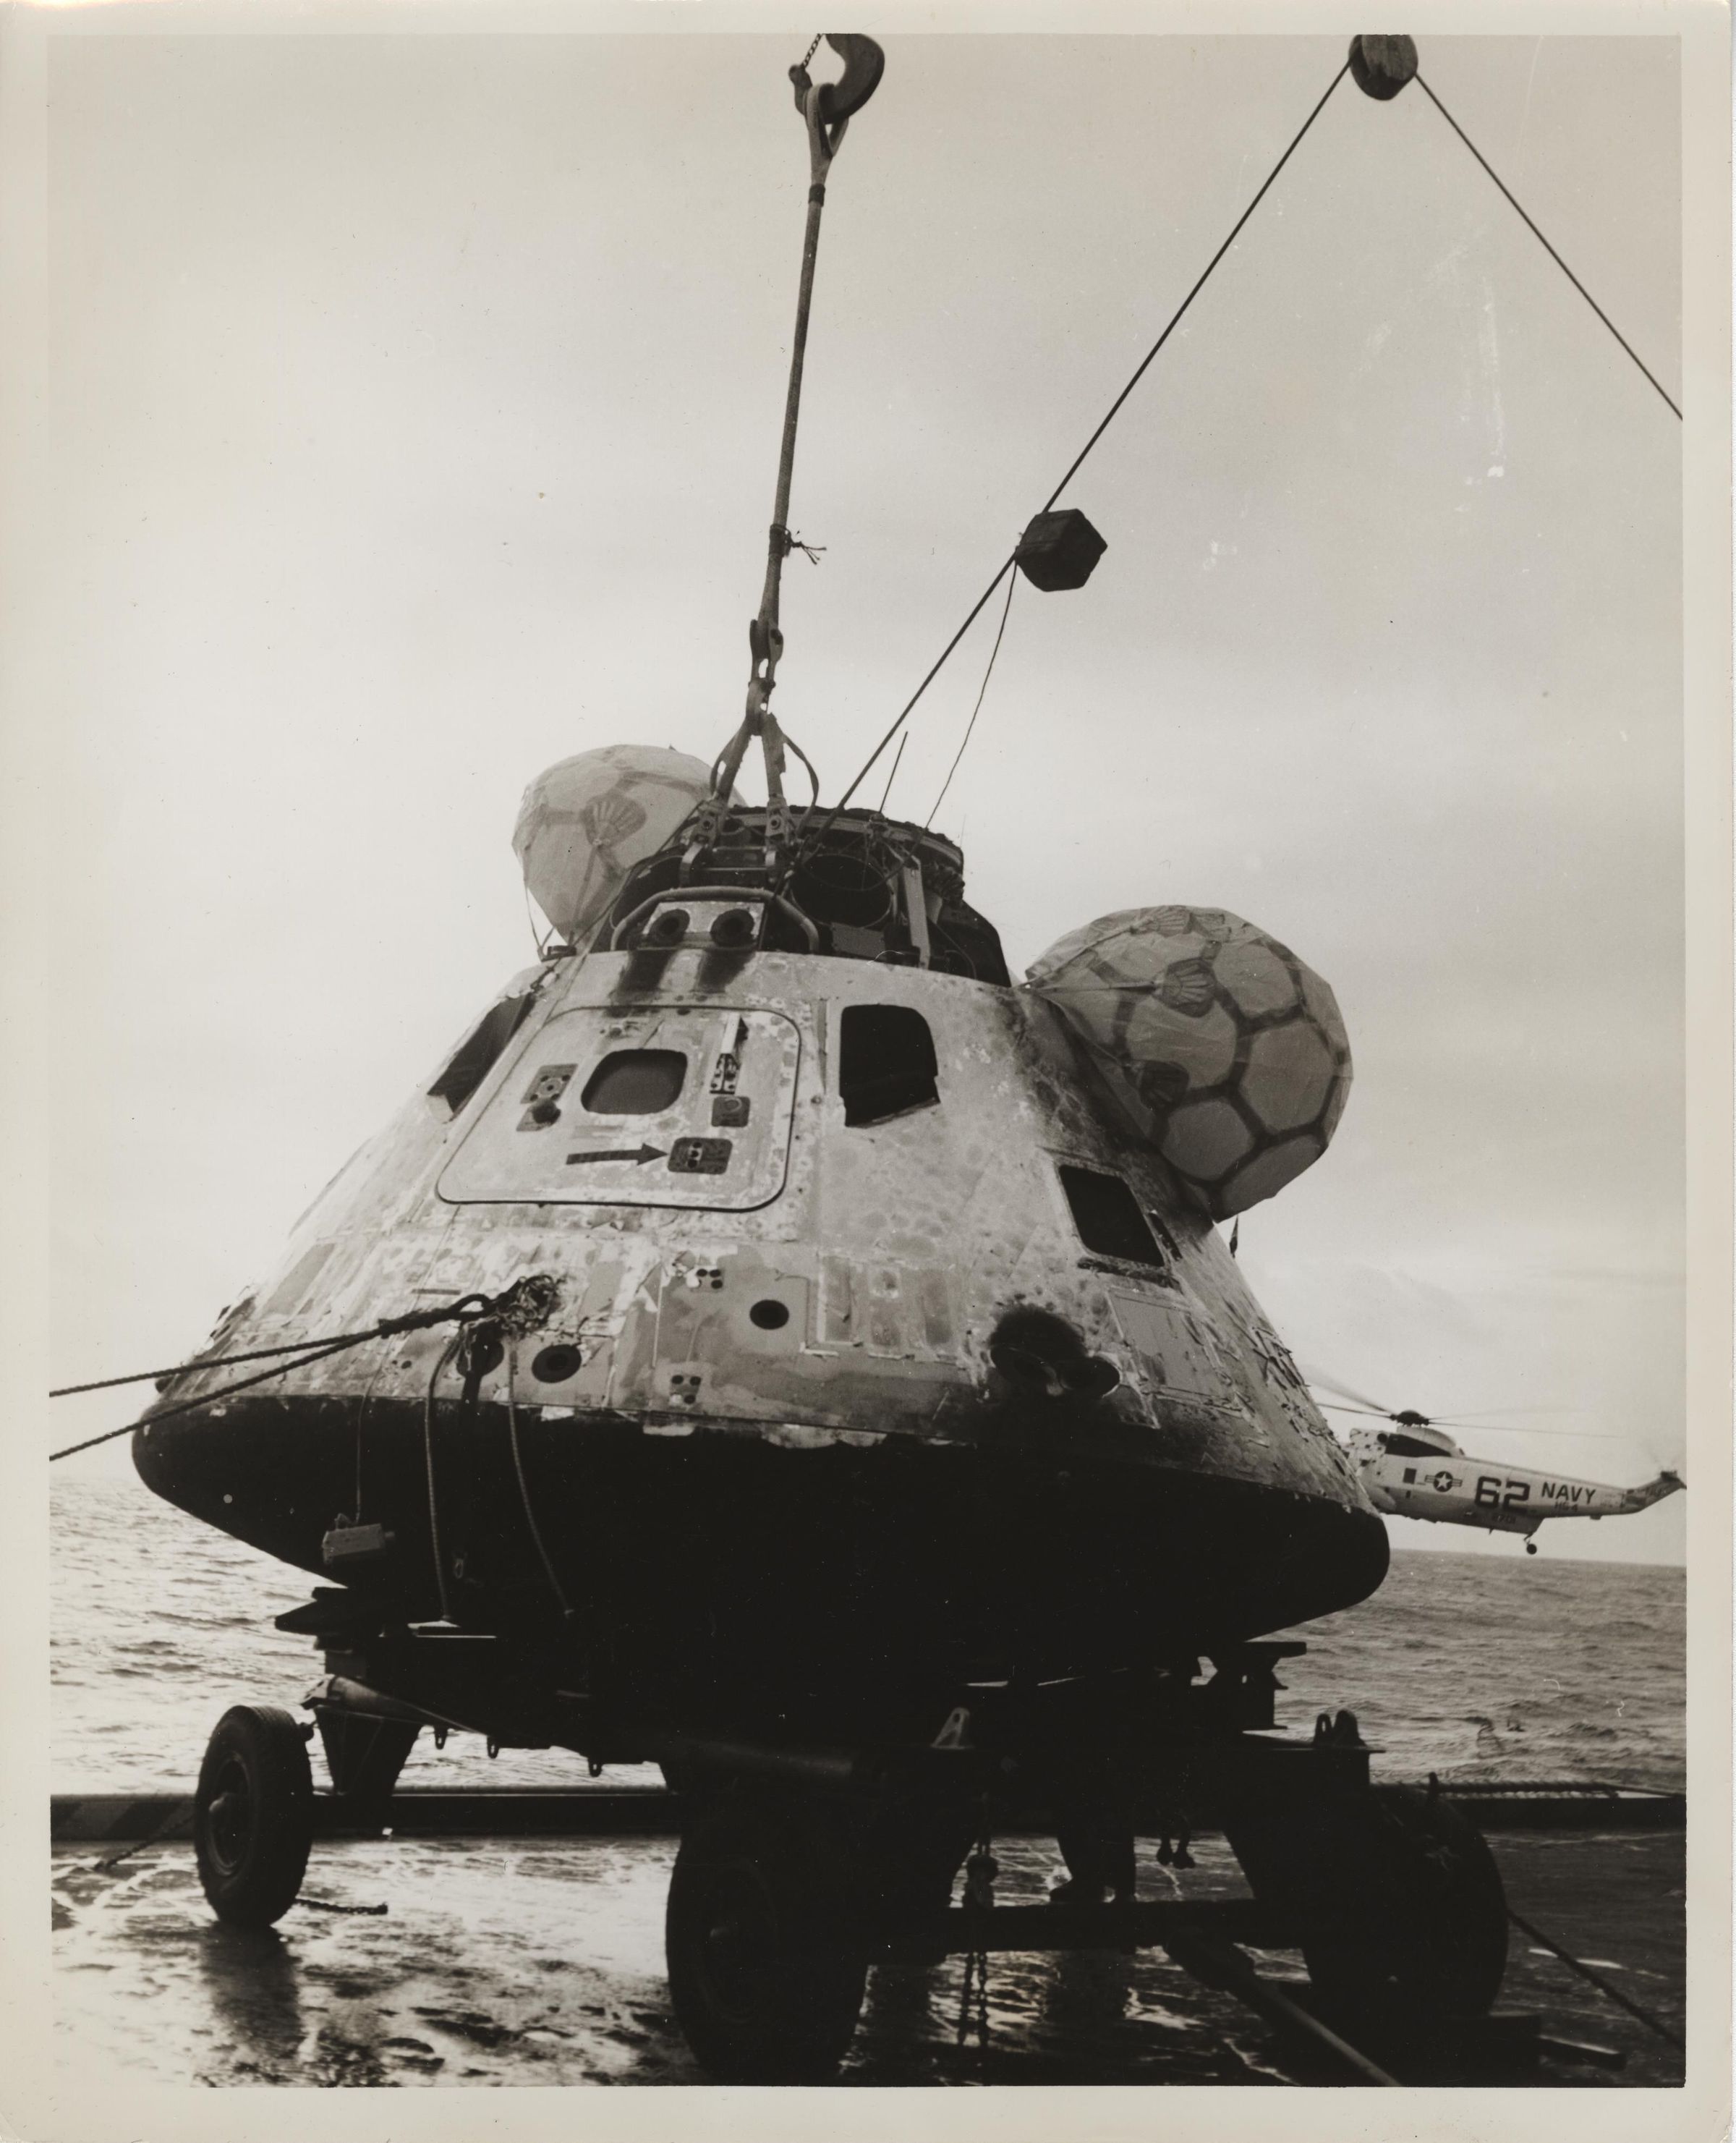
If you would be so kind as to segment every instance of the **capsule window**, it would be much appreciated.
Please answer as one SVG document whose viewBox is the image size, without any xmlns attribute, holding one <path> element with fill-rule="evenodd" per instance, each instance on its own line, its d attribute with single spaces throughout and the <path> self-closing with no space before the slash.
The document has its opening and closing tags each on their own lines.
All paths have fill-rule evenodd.
<svg viewBox="0 0 1736 2143">
<path fill-rule="evenodd" d="M 928 1024 L 918 1012 L 900 1006 L 851 1005 L 843 1009 L 841 1020 L 838 1082 L 848 1126 L 868 1126 L 879 1123 L 939 1101 L 937 1056 Z"/>
<path fill-rule="evenodd" d="M 616 1116 L 659 1114 L 673 1105 L 683 1088 L 687 1065 L 686 1057 L 680 1052 L 657 1050 L 629 1050 L 610 1052 L 591 1075 L 581 1096 L 581 1107 L 592 1113 Z"/>
<path fill-rule="evenodd" d="M 430 1099 L 445 1104 L 449 1115 L 457 1116 L 467 1105 L 525 1020 L 535 1000 L 534 992 L 502 999 L 490 1008 L 473 1032 L 459 1047 L 428 1091 Z"/>
<path fill-rule="evenodd" d="M 1160 1270 L 1165 1270 L 1165 1260 L 1153 1230 L 1129 1185 L 1122 1178 L 1073 1166 L 1061 1165 L 1059 1174 L 1077 1232 L 1086 1248 L 1096 1254 Z"/>
</svg>

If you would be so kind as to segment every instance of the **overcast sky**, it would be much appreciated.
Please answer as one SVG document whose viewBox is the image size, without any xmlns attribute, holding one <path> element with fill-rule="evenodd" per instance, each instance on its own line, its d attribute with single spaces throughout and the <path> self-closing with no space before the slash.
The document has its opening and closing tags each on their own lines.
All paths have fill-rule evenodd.
<svg viewBox="0 0 1736 2143">
<path fill-rule="evenodd" d="M 739 715 L 769 512 L 808 171 L 785 72 L 804 37 L 140 37 L 56 41 L 47 141 L 56 517 L 42 533 L 62 591 L 57 1382 L 174 1359 L 273 1260 L 293 1218 L 532 952 L 510 831 L 524 784 L 560 755 L 622 740 L 714 755 Z M 1110 546 L 1083 592 L 1018 591 L 977 734 L 941 814 L 1017 971 L 1063 933 L 1125 905 L 1220 904 L 1270 929 L 1333 982 L 1352 1033 L 1358 1083 L 1327 1160 L 1243 1223 L 1244 1269 L 1298 1357 L 1397 1407 L 1496 1412 L 1559 1436 L 1464 1438 L 1471 1448 L 1625 1482 L 1683 1456 L 1680 427 L 1417 89 L 1377 105 L 1344 83 L 1071 490 Z M 1343 38 L 888 37 L 883 86 L 850 131 L 829 187 L 791 520 L 824 559 L 788 567 L 779 712 L 836 794 L 922 675 L 1333 75 Z M 1425 75 L 1670 393 L 1679 399 L 1679 68 L 1673 40 L 1426 40 Z M 891 805 L 922 818 L 962 735 L 993 632 L 989 613 L 922 704 Z M 1544 1553 L 1678 1560 L 1684 1506 L 1610 1525 L 1546 1530 Z M 57 1440 L 121 1418 L 115 1399 L 57 1413 Z M 1476 1536 L 1402 1524 L 1399 1545 L 1470 1548 Z"/>
</svg>

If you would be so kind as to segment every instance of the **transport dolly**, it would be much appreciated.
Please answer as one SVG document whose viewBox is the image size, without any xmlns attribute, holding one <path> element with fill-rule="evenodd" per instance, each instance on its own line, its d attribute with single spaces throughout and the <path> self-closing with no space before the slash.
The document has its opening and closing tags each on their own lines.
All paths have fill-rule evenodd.
<svg viewBox="0 0 1736 2143">
<path fill-rule="evenodd" d="M 1197 1660 L 1041 1685 L 972 1684 L 931 1733 L 849 1750 L 718 1723 L 632 1720 L 583 1694 L 491 1675 L 487 1639 L 455 1639 L 439 1627 L 365 1631 L 342 1626 L 339 1601 L 317 1601 L 279 1621 L 320 1636 L 329 1670 L 308 1695 L 314 1725 L 267 1707 L 235 1706 L 213 1732 L 195 1802 L 194 1842 L 205 1893 L 220 1918 L 258 1927 L 282 1917 L 298 1895 L 320 1811 L 320 1830 L 384 1829 L 398 1774 L 419 1732 L 472 1731 L 497 1747 L 569 1748 L 592 1764 L 658 1762 L 672 1787 L 681 1831 L 665 1922 L 672 2007 L 695 2056 L 720 2081 L 813 2082 L 833 2073 L 853 2034 L 872 1964 L 1002 1952 L 1160 1946 L 1192 1975 L 1236 1997 L 1318 2056 L 1324 2071 L 1367 2083 L 1498 2077 L 1536 2054 L 1536 2020 L 1491 2018 L 1505 1969 L 1508 1923 L 1500 1877 L 1481 1834 L 1446 1798 L 1370 1781 L 1368 1750 L 1351 1714 L 1322 1715 L 1308 1739 L 1272 1733 L 1276 1665 L 1302 1645 L 1254 1642 Z M 1135 1902 L 1132 1838 L 1160 1837 L 1159 1858 L 1186 1868 L 1189 1837 L 1209 1829 L 1225 1835 L 1253 1893 L 1242 1898 Z M 1064 1902 L 1009 1907 L 992 1902 L 992 1835 L 1016 1827 L 1053 1831 L 1076 1876 Z M 1244 1952 L 1299 1949 L 1309 1975 L 1307 1989 L 1275 1983 Z M 335 1791 L 316 1797 L 306 1747 L 317 1727 Z M 950 1903 L 962 1867 L 966 1903 Z"/>
</svg>

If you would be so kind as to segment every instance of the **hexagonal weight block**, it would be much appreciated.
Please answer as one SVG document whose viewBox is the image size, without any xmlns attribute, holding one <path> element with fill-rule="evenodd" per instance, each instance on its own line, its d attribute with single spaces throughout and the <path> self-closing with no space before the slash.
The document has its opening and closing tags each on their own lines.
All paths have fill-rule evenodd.
<svg viewBox="0 0 1736 2143">
<path fill-rule="evenodd" d="M 1075 508 L 1037 514 L 1027 526 L 1016 548 L 1016 562 L 1032 585 L 1045 591 L 1056 591 L 1082 587 L 1107 547 L 1105 542 L 1082 513 Z"/>
</svg>

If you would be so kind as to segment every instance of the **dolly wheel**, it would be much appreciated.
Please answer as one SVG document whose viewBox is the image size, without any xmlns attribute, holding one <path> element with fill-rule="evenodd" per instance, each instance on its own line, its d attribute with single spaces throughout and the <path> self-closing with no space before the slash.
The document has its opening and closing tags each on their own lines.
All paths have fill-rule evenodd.
<svg viewBox="0 0 1736 2143">
<path fill-rule="evenodd" d="M 849 1938 L 850 1858 L 846 1844 L 819 1811 L 730 1794 L 699 1816 L 683 1839 L 670 1880 L 665 1925 L 668 1976 L 675 2014 L 696 2059 L 718 2081 L 761 2084 L 819 2083 L 833 2075 L 853 2034 L 865 1991 L 866 1956 Z"/>
<path fill-rule="evenodd" d="M 313 1833 L 313 1792 L 306 1745 L 299 1723 L 281 1708 L 238 1705 L 222 1715 L 207 1745 L 195 1799 L 194 1836 L 199 1874 L 206 1898 L 219 1918 L 230 1924 L 259 1929 L 275 1923 L 294 1903 L 305 1872 Z"/>
<path fill-rule="evenodd" d="M 1343 1869 L 1343 1888 L 1360 1898 L 1357 1928 L 1303 1944 L 1303 1952 L 1312 1982 L 1330 2002 L 1359 2008 L 1397 2003 L 1407 2011 L 1467 2018 L 1486 2015 L 1500 1992 L 1507 1959 L 1507 1917 L 1501 1877 L 1483 1836 L 1461 1811 L 1413 1788 L 1377 1788 L 1368 1823 L 1354 1842 L 1357 1864 Z"/>
</svg>

